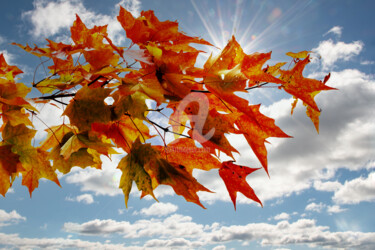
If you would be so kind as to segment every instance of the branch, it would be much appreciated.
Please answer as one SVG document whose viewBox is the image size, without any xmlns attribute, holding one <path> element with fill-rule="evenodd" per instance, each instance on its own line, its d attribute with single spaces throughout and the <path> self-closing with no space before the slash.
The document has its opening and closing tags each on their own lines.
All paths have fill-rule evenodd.
<svg viewBox="0 0 375 250">
<path fill-rule="evenodd" d="M 146 118 L 150 123 L 158 127 L 164 131 L 165 132 L 167 132 L 182 136 L 187 138 L 191 138 L 192 137 L 182 134 L 172 131 L 171 132 L 167 126 L 167 128 L 163 127 L 147 118 Z"/>
</svg>

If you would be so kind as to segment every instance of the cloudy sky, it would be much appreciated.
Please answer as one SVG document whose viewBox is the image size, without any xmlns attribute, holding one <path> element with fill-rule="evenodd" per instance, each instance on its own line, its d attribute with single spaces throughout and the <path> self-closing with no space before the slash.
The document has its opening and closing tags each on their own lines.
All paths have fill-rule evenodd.
<svg viewBox="0 0 375 250">
<path fill-rule="evenodd" d="M 229 1 L 116 0 L 102 1 L 76 0 L 55 1 L 41 0 L 1 1 L 0 30 L 0 50 L 10 64 L 17 64 L 24 72 L 22 82 L 31 82 L 39 61 L 9 43 L 13 42 L 45 45 L 45 38 L 69 43 L 69 28 L 78 13 L 87 26 L 108 24 L 109 33 L 117 45 L 126 45 L 125 33 L 116 20 L 120 4 L 138 16 L 141 10 L 153 9 L 160 20 L 178 20 L 182 30 L 191 35 L 200 36 L 222 49 L 233 33 L 247 53 L 272 51 L 272 63 L 288 59 L 285 52 L 307 50 L 314 51 L 315 58 L 305 71 L 305 76 L 321 79 L 330 71 L 331 75 L 328 85 L 339 89 L 320 94 L 315 100 L 322 109 L 320 134 L 317 134 L 302 105 L 297 107 L 294 114 L 290 116 L 291 98 L 272 89 L 252 90 L 246 97 L 252 103 L 263 103 L 261 111 L 275 119 L 277 124 L 294 139 L 271 139 L 268 146 L 270 179 L 264 172 L 259 171 L 246 178 L 264 204 L 263 208 L 239 194 L 236 212 L 222 181 L 218 177 L 217 170 L 208 172 L 193 172 L 197 179 L 214 193 L 199 193 L 206 210 L 173 194 L 172 189 L 159 187 L 155 192 L 160 202 L 149 199 L 139 199 L 139 193 L 135 190 L 129 201 L 129 208 L 125 209 L 122 191 L 117 188 L 120 174 L 116 167 L 122 156 L 114 156 L 111 161 L 105 158 L 102 171 L 91 169 L 75 169 L 69 174 L 60 178 L 63 189 L 48 181 L 43 181 L 30 199 L 26 188 L 17 179 L 7 197 L 0 197 L 0 248 L 43 249 L 85 248 L 90 249 L 199 248 L 204 249 L 315 249 L 332 248 L 375 249 L 375 141 L 375 31 L 373 27 L 374 1 L 322 1 L 249 1 L 245 0 Z M 230 136 L 230 141 L 240 149 L 241 156 L 235 156 L 240 164 L 258 167 L 258 162 L 244 139 Z M 41 118 L 50 126 L 60 121 L 59 113 L 47 106 L 41 108 Z M 37 128 L 44 129 L 43 124 L 37 124 Z M 201 56 L 201 62 L 208 56 Z M 38 133 L 38 139 L 45 135 Z"/>
</svg>

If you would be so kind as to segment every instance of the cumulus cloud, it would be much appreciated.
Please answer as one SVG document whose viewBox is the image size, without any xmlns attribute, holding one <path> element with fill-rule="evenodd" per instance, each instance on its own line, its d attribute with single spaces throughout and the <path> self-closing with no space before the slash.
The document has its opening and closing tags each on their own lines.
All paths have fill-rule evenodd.
<svg viewBox="0 0 375 250">
<path fill-rule="evenodd" d="M 140 12 L 141 3 L 137 0 L 121 0 L 116 6 L 110 15 L 100 14 L 89 9 L 84 5 L 82 1 L 76 0 L 59 0 L 54 2 L 50 2 L 43 0 L 35 0 L 33 3 L 34 9 L 23 13 L 22 18 L 29 21 L 33 27 L 29 34 L 33 35 L 36 38 L 55 36 L 60 36 L 63 40 L 65 39 L 63 34 L 66 33 L 76 18 L 76 14 L 78 14 L 84 23 L 89 27 L 96 25 L 104 25 L 108 24 L 108 33 L 110 38 L 116 43 L 120 44 L 124 42 L 124 32 L 116 17 L 118 13 L 119 5 L 121 5 L 129 10 L 133 15 L 138 16 Z"/>
<path fill-rule="evenodd" d="M 79 168 L 73 168 L 71 173 L 65 176 L 65 180 L 67 183 L 79 185 L 82 192 L 91 192 L 97 195 L 103 195 L 114 196 L 122 194 L 122 190 L 118 188 L 121 175 L 121 171 L 116 168 L 123 155 L 113 155 L 111 159 L 101 155 L 101 159 L 103 163 L 101 170 L 90 168 L 81 169 Z"/>
<path fill-rule="evenodd" d="M 20 249 L 62 249 L 66 248 L 73 249 L 106 249 L 111 250 L 142 249 L 135 247 L 126 247 L 122 244 L 104 244 L 100 242 L 85 241 L 80 239 L 58 238 L 25 238 L 21 237 L 17 234 L 10 234 L 0 233 L 0 245 L 4 247 L 10 247 Z"/>
<path fill-rule="evenodd" d="M 324 36 L 331 33 L 337 35 L 339 37 L 341 37 L 342 33 L 343 27 L 339 26 L 335 26 L 333 27 L 322 36 Z"/>
<path fill-rule="evenodd" d="M 311 247 L 342 248 L 369 249 L 373 248 L 375 241 L 374 237 L 375 233 L 367 233 L 347 231 L 348 232 L 330 232 L 328 227 L 316 225 L 316 220 L 301 219 L 292 223 L 286 221 L 282 221 L 276 224 L 256 223 L 239 226 L 234 226 L 222 227 L 218 230 L 211 233 L 209 236 L 210 241 L 215 242 L 227 242 L 237 240 L 250 240 L 254 241 L 259 240 L 262 246 L 272 246 L 303 245 Z"/>
<path fill-rule="evenodd" d="M 69 201 L 81 202 L 85 204 L 90 204 L 94 203 L 94 199 L 92 195 L 90 194 L 84 194 L 77 196 L 73 198 L 69 197 L 66 197 L 66 200 Z"/>
<path fill-rule="evenodd" d="M 81 224 L 75 223 L 65 223 L 63 229 L 67 232 L 93 236 L 100 235 L 106 235 L 121 234 L 124 238 L 137 239 L 148 237 L 153 237 L 153 239 L 146 242 L 144 247 L 156 247 L 160 248 L 183 247 L 194 248 L 231 242 L 238 241 L 245 243 L 250 242 L 259 242 L 263 246 L 271 246 L 286 247 L 290 245 L 296 245 L 314 247 L 341 248 L 372 249 L 375 245 L 375 233 L 368 233 L 348 231 L 340 232 L 331 232 L 327 226 L 321 226 L 317 225 L 315 220 L 305 219 L 301 219 L 291 223 L 285 220 L 281 221 L 276 224 L 258 223 L 253 223 L 242 225 L 223 226 L 216 223 L 211 225 L 204 225 L 193 222 L 191 217 L 175 214 L 163 220 L 157 219 L 136 221 L 132 223 L 126 221 L 104 220 L 95 220 L 86 222 Z"/>
<path fill-rule="evenodd" d="M 42 0 L 35 0 L 33 3 L 34 9 L 23 13 L 22 18 L 30 21 L 33 26 L 33 30 L 31 32 L 36 38 L 41 36 L 46 37 L 54 35 L 71 26 L 73 23 L 77 14 L 82 16 L 82 18 L 93 18 L 94 14 L 86 9 L 81 1 L 75 0 L 71 0 L 65 1 L 61 0 L 54 2 L 49 2 Z"/>
<path fill-rule="evenodd" d="M 314 188 L 319 191 L 323 191 L 332 192 L 337 190 L 342 186 L 340 182 L 336 181 L 329 181 L 323 182 L 319 180 L 318 180 L 314 182 Z"/>
<path fill-rule="evenodd" d="M 348 61 L 361 52 L 364 46 L 364 44 L 360 41 L 355 41 L 351 43 L 338 42 L 336 43 L 331 39 L 324 41 L 320 42 L 319 46 L 312 50 L 317 53 L 321 56 L 322 65 L 324 70 L 331 69 L 337 61 L 341 60 Z"/>
<path fill-rule="evenodd" d="M 305 209 L 307 211 L 312 211 L 320 213 L 325 206 L 323 203 L 320 203 L 318 204 L 314 202 L 313 202 L 309 204 L 308 204 Z"/>
<path fill-rule="evenodd" d="M 0 209 L 0 227 L 5 226 L 16 224 L 20 222 L 21 221 L 26 221 L 26 217 L 24 217 L 17 213 L 17 211 L 13 210 L 10 212 L 9 213 L 4 210 Z"/>
<path fill-rule="evenodd" d="M 330 206 L 327 205 L 322 203 L 323 202 L 317 203 L 313 202 L 309 204 L 305 207 L 306 212 L 307 211 L 314 211 L 312 212 L 322 213 L 324 209 L 328 214 L 339 213 L 346 211 L 346 209 L 342 208 L 338 205 L 334 205 Z"/>
<path fill-rule="evenodd" d="M 364 201 L 369 201 L 367 202 L 375 201 L 375 172 L 371 172 L 367 178 L 363 177 L 356 178 L 352 180 L 346 182 L 334 193 L 333 200 L 340 204 L 357 204 Z"/>
<path fill-rule="evenodd" d="M 137 238 L 161 236 L 165 237 L 186 238 L 196 238 L 204 232 L 204 225 L 193 223 L 191 217 L 177 214 L 174 214 L 162 220 L 158 219 L 144 220 L 139 220 L 133 223 L 126 221 L 117 221 L 109 219 L 107 220 L 99 220 L 97 219 L 80 224 L 71 222 L 64 223 L 63 230 L 69 233 L 76 233 L 84 235 L 101 235 L 108 236 L 112 234 L 119 234 L 126 238 Z M 208 226 L 205 228 L 210 228 L 213 226 Z"/>
<path fill-rule="evenodd" d="M 290 215 L 284 212 L 282 213 L 281 213 L 273 217 L 275 218 L 272 219 L 277 220 L 288 220 L 290 219 Z"/>
<path fill-rule="evenodd" d="M 172 213 L 176 212 L 178 208 L 177 206 L 171 203 L 166 203 L 158 202 L 160 203 L 155 203 L 150 206 L 151 207 L 141 209 L 139 212 L 135 211 L 134 214 L 139 214 L 147 216 L 156 216 L 160 217 L 165 216 Z"/>
</svg>

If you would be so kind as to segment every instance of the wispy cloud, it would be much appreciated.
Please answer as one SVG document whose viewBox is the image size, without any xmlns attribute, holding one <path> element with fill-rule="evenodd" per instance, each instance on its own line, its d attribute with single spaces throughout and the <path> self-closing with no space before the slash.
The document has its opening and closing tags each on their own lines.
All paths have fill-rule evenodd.
<svg viewBox="0 0 375 250">
<path fill-rule="evenodd" d="M 364 61 L 363 61 L 359 64 L 364 65 L 371 65 L 375 64 L 375 61 L 366 60 Z"/>
<path fill-rule="evenodd" d="M 178 209 L 179 208 L 175 205 L 171 203 L 166 203 L 158 202 L 160 203 L 155 203 L 150 206 L 151 207 L 141 209 L 139 212 L 135 211 L 134 214 L 139 214 L 147 216 L 156 216 L 160 217 L 165 216 L 172 213 L 176 212 Z"/>
<path fill-rule="evenodd" d="M 86 204 L 90 204 L 94 203 L 94 199 L 92 195 L 90 194 L 83 194 L 78 196 L 71 198 L 73 197 L 66 197 L 66 200 L 69 201 L 80 202 Z"/>
<path fill-rule="evenodd" d="M 322 36 L 325 36 L 331 33 L 334 34 L 340 38 L 342 34 L 343 27 L 339 26 L 335 26 L 333 27 Z"/>
</svg>

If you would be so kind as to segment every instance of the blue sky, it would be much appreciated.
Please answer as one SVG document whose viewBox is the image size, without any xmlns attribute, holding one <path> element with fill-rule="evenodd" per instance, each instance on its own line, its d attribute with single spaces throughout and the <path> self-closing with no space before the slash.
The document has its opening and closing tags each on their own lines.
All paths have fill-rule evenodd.
<svg viewBox="0 0 375 250">
<path fill-rule="evenodd" d="M 125 33 L 115 19 L 121 4 L 137 16 L 143 10 L 153 9 L 160 20 L 178 20 L 182 30 L 191 35 L 199 36 L 222 48 L 233 33 L 247 53 L 272 51 L 271 63 L 288 59 L 284 53 L 291 51 L 312 50 L 316 56 L 304 74 L 319 79 L 331 71 L 331 77 L 327 85 L 340 89 L 320 94 L 316 99 L 322 110 L 319 136 L 300 105 L 290 117 L 291 97 L 269 89 L 260 89 L 251 92 L 246 96 L 251 103 L 263 103 L 261 111 L 275 119 L 276 124 L 294 139 L 271 139 L 268 147 L 270 179 L 262 171 L 246 178 L 264 204 L 263 208 L 239 194 L 236 212 L 223 183 L 215 172 L 194 172 L 195 177 L 216 194 L 199 193 L 206 210 L 173 194 L 170 188 L 158 187 L 155 193 L 160 202 L 145 198 L 141 200 L 135 189 L 129 200 L 129 209 L 125 209 L 122 191 L 117 188 L 120 174 L 116 167 L 122 156 L 114 156 L 111 161 L 103 157 L 103 171 L 76 168 L 68 175 L 59 177 L 63 189 L 49 181 L 43 181 L 30 199 L 26 188 L 17 179 L 6 197 L 0 197 L 0 248 L 29 249 L 143 249 L 147 248 L 168 249 L 309 249 L 337 248 L 350 249 L 375 249 L 375 220 L 373 214 L 375 207 L 375 60 L 375 36 L 373 11 L 375 5 L 373 1 L 194 1 L 148 1 L 128 0 L 104 1 L 74 0 L 58 1 L 36 0 L 2 1 L 0 20 L 0 49 L 9 63 L 17 65 L 24 71 L 22 82 L 31 82 L 38 60 L 9 43 L 13 42 L 45 45 L 45 38 L 69 43 L 69 28 L 78 13 L 87 26 L 109 24 L 109 32 L 116 44 L 126 46 Z M 237 157 L 239 164 L 256 167 L 259 163 L 244 140 L 233 136 L 229 140 L 240 149 L 241 155 Z M 62 120 L 55 108 L 42 106 L 40 117 L 50 126 Z M 43 132 L 38 132 L 37 139 L 44 137 Z M 37 124 L 37 128 L 44 130 L 43 124 Z M 208 57 L 202 55 L 201 62 Z"/>
</svg>

